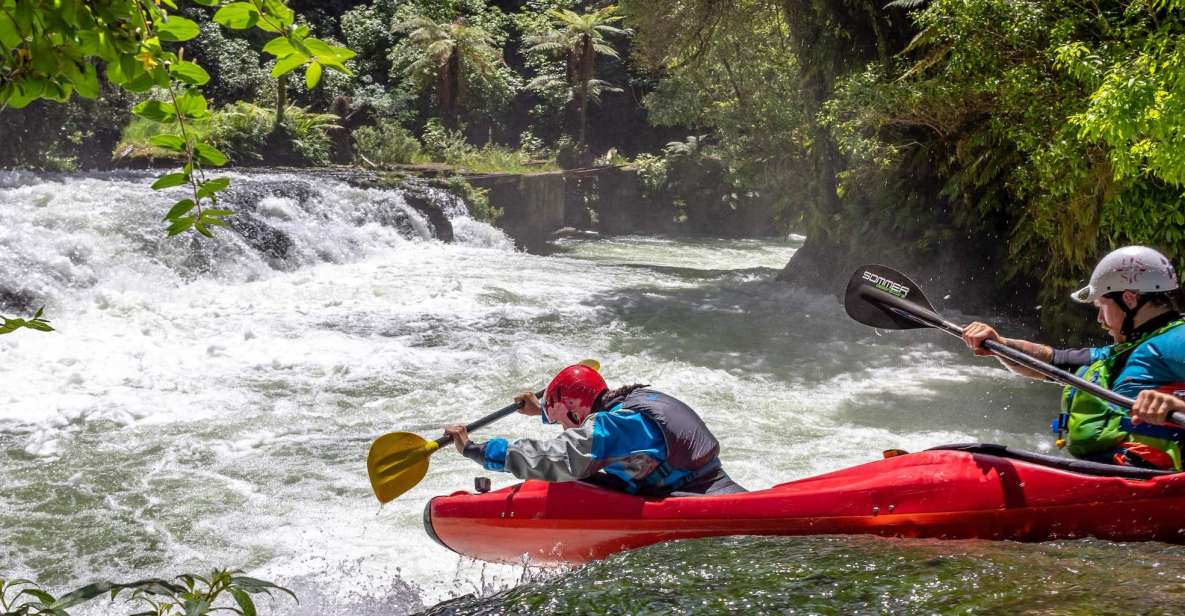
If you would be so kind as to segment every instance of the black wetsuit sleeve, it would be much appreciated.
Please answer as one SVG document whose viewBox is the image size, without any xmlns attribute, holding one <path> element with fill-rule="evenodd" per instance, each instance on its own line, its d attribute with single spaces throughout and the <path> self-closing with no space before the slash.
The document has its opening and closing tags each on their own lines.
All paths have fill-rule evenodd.
<svg viewBox="0 0 1185 616">
<path fill-rule="evenodd" d="M 1075 349 L 1053 349 L 1052 360 L 1052 364 L 1061 369 L 1071 371 L 1080 367 L 1092 364 L 1090 348 L 1077 348 Z"/>
<path fill-rule="evenodd" d="M 462 454 L 467 458 L 476 462 L 484 465 L 485 461 L 485 452 L 484 443 L 480 444 L 470 441 L 464 446 Z"/>
</svg>

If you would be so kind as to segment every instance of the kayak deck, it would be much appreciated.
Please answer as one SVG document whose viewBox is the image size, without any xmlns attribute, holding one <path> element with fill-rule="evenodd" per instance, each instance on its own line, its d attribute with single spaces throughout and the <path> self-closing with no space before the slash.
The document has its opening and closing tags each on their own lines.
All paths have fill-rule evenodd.
<svg viewBox="0 0 1185 616">
<path fill-rule="evenodd" d="M 1071 460 L 988 445 L 958 445 L 903 455 L 742 494 L 695 497 L 643 498 L 576 482 L 556 483 L 529 481 L 485 494 L 457 493 L 432 499 L 425 508 L 425 528 L 439 543 L 460 554 L 488 561 L 542 564 L 580 563 L 667 540 L 736 535 L 873 534 L 892 537 L 1037 541 L 1091 536 L 1113 540 L 1185 541 L 1185 475 Z"/>
</svg>

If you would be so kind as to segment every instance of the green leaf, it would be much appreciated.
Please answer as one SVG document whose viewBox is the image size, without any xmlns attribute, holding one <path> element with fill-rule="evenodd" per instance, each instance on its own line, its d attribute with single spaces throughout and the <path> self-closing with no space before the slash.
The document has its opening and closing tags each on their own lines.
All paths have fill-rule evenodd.
<svg viewBox="0 0 1185 616">
<path fill-rule="evenodd" d="M 311 90 L 315 88 L 320 80 L 322 75 L 322 65 L 318 62 L 314 61 L 307 68 L 305 77 L 307 89 Z"/>
<path fill-rule="evenodd" d="M 173 173 L 162 176 L 151 185 L 151 189 L 158 190 L 184 185 L 189 182 L 189 173 Z"/>
<path fill-rule="evenodd" d="M 188 217 L 178 218 L 172 222 L 167 229 L 167 235 L 170 237 L 177 235 L 187 230 L 193 226 L 197 218 L 193 216 L 186 216 Z"/>
<path fill-rule="evenodd" d="M 194 22 L 186 18 L 176 15 L 170 15 L 164 22 L 158 25 L 156 33 L 159 39 L 163 41 L 176 42 L 180 42 L 190 40 L 196 37 L 200 34 L 200 27 Z"/>
<path fill-rule="evenodd" d="M 224 6 L 217 11 L 214 16 L 214 20 L 221 25 L 233 29 L 244 29 L 252 27 L 258 23 L 260 15 L 257 9 L 245 2 L 235 2 Z"/>
<path fill-rule="evenodd" d="M 307 39 L 304 44 L 324 63 L 328 64 L 332 63 L 339 64 L 356 56 L 355 52 L 347 48 L 343 47 L 334 46 L 317 39 Z"/>
<path fill-rule="evenodd" d="M 40 601 L 45 605 L 53 604 L 56 600 L 52 595 L 47 592 L 37 589 L 23 589 L 20 594 L 25 594 L 32 596 Z M 52 331 L 51 327 L 50 331 Z"/>
<path fill-rule="evenodd" d="M 141 68 L 137 68 L 133 78 L 124 83 L 124 88 L 133 92 L 144 92 L 156 86 L 158 82 L 158 73 L 165 73 L 166 77 L 168 72 L 155 70 L 149 71 L 145 71 Z"/>
<path fill-rule="evenodd" d="M 209 611 L 210 603 L 204 599 L 186 599 L 182 605 L 184 616 L 205 616 Z M 208 235 L 208 231 L 204 234 Z"/>
<path fill-rule="evenodd" d="M 110 590 L 116 585 L 111 582 L 103 581 L 86 585 L 58 598 L 59 599 L 48 607 L 54 609 L 63 610 L 74 606 L 104 594 Z"/>
<path fill-rule="evenodd" d="M 197 194 L 198 198 L 210 197 L 216 193 L 225 189 L 229 186 L 230 182 L 229 178 L 218 178 L 202 183 L 200 186 Z"/>
<path fill-rule="evenodd" d="M 176 108 L 178 113 L 190 119 L 200 119 L 209 115 L 208 110 L 208 104 L 206 98 L 197 89 L 190 89 L 177 99 Z"/>
<path fill-rule="evenodd" d="M 45 332 L 49 332 L 54 331 L 54 328 L 48 324 L 48 322 L 41 320 L 34 320 L 26 323 L 24 327 Z"/>
<path fill-rule="evenodd" d="M 77 33 L 77 37 L 79 50 L 84 56 L 100 56 L 109 59 L 109 56 L 104 53 L 107 40 L 105 34 L 101 38 L 99 32 L 90 30 L 85 30 Z M 108 66 L 109 72 L 111 67 Z M 116 65 L 119 63 L 112 63 Z"/>
<path fill-rule="evenodd" d="M 235 588 L 231 588 L 230 591 L 235 600 L 238 604 L 242 612 L 243 616 L 256 616 L 256 610 L 253 601 L 248 593 Z"/>
<path fill-rule="evenodd" d="M 158 147 L 179 152 L 184 152 L 186 148 L 186 143 L 180 136 L 168 134 L 158 134 L 149 138 L 149 144 Z"/>
<path fill-rule="evenodd" d="M 210 77 L 207 71 L 195 63 L 187 61 L 181 61 L 170 65 L 170 71 L 173 76 L 186 83 L 191 85 L 200 86 L 205 84 L 209 81 Z"/>
<path fill-rule="evenodd" d="M 40 319 L 44 312 L 44 306 L 41 306 L 36 312 L 34 316 L 34 319 Z"/>
<path fill-rule="evenodd" d="M 290 590 L 286 588 L 267 581 L 245 576 L 236 576 L 231 578 L 231 581 L 234 586 L 250 594 L 269 593 L 270 590 L 278 590 L 287 594 L 295 599 L 296 595 Z"/>
<path fill-rule="evenodd" d="M 12 20 L 6 13 L 0 11 L 0 46 L 9 49 L 15 48 L 23 41 L 15 24 Z"/>
<path fill-rule="evenodd" d="M 336 57 L 336 52 L 334 47 L 318 39 L 310 38 L 303 42 L 312 53 L 319 57 Z"/>
<path fill-rule="evenodd" d="M 169 211 L 161 221 L 173 220 L 177 220 L 185 214 L 195 207 L 195 202 L 190 199 L 184 199 L 177 202 Z"/>
<path fill-rule="evenodd" d="M 95 68 L 92 64 L 84 61 L 80 69 L 71 62 L 66 62 L 65 66 L 73 67 L 69 75 L 70 80 L 76 91 L 82 96 L 89 99 L 97 98 L 100 90 L 100 86 Z"/>
<path fill-rule="evenodd" d="M 298 52 L 292 45 L 286 37 L 275 37 L 262 48 L 262 51 L 277 57 L 284 57 Z"/>
<path fill-rule="evenodd" d="M 195 152 L 199 160 L 212 166 L 224 166 L 228 160 L 225 154 L 213 147 L 208 145 L 199 143 L 195 147 Z"/>
<path fill-rule="evenodd" d="M 277 78 L 303 65 L 308 61 L 307 57 L 299 53 L 298 52 L 278 60 L 271 73 L 272 76 Z"/>
<path fill-rule="evenodd" d="M 150 100 L 141 103 L 135 106 L 132 111 L 135 115 L 151 120 L 164 123 L 172 122 L 176 115 L 176 109 L 173 104 L 160 101 Z"/>
<path fill-rule="evenodd" d="M 282 0 L 263 0 L 263 6 L 266 12 L 278 20 L 281 26 L 286 27 L 291 26 L 294 22 L 295 14 Z"/>
<path fill-rule="evenodd" d="M 215 6 L 222 0 L 192 0 L 197 4 L 204 6 Z"/>
<path fill-rule="evenodd" d="M 283 32 L 283 29 L 276 24 L 276 18 L 267 18 L 261 17 L 255 25 L 258 29 L 266 32 L 279 34 Z"/>
</svg>

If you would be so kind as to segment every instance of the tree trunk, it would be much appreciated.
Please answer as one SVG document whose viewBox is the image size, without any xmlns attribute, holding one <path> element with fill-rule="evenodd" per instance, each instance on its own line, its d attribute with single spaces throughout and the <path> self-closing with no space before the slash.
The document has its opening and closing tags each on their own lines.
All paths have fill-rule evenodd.
<svg viewBox="0 0 1185 616">
<path fill-rule="evenodd" d="M 454 90 L 455 94 L 453 106 L 453 113 L 455 117 L 455 122 L 460 126 L 461 115 L 466 107 L 468 98 L 467 85 L 464 78 L 464 70 L 463 59 L 461 55 L 458 51 L 454 51 L 452 58 L 452 76 L 455 85 Z"/>
<path fill-rule="evenodd" d="M 453 88 L 453 57 L 450 56 L 437 72 L 436 83 L 436 104 L 440 105 L 441 119 L 447 128 L 456 128 L 456 116 L 453 112 L 453 103 L 455 95 Z"/>
<path fill-rule="evenodd" d="M 582 38 L 580 49 L 578 94 L 577 101 L 578 129 L 578 146 L 584 147 L 586 138 L 587 109 L 590 84 L 593 78 L 595 63 L 595 54 L 591 37 L 586 35 Z"/>
</svg>

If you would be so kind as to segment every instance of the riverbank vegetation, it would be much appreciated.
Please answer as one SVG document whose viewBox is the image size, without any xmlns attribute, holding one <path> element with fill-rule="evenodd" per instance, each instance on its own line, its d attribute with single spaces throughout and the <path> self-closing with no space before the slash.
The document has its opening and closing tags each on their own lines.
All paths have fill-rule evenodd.
<svg viewBox="0 0 1185 616">
<path fill-rule="evenodd" d="M 1097 258 L 1113 246 L 1136 242 L 1158 246 L 1176 257 L 1185 256 L 1185 202 L 1182 197 L 1181 129 L 1183 3 L 1174 1 L 1083 2 L 1075 0 L 900 0 L 886 4 L 857 0 L 829 3 L 742 1 L 720 11 L 719 4 L 694 0 L 659 4 L 625 1 L 639 35 L 640 56 L 665 76 L 647 101 L 655 122 L 696 126 L 714 137 L 712 149 L 731 163 L 743 184 L 800 199 L 784 206 L 797 211 L 809 240 L 803 251 L 846 266 L 871 248 L 920 263 L 957 246 L 958 259 L 971 262 L 1014 312 L 1038 313 L 1046 328 L 1057 333 L 1083 320 L 1067 313 L 1065 295 L 1084 280 Z"/>
<path fill-rule="evenodd" d="M 170 616 L 174 615 L 203 616 L 216 612 L 226 612 L 247 616 L 253 616 L 258 612 L 254 596 L 262 594 L 274 599 L 272 593 L 286 594 L 295 601 L 296 597 L 290 590 L 265 581 L 241 575 L 239 571 L 215 570 L 206 576 L 190 573 L 178 575 L 172 580 L 148 579 L 125 583 L 117 583 L 106 581 L 93 583 L 56 597 L 34 581 L 20 579 L 8 580 L 0 578 L 0 616 L 69 616 L 69 609 L 107 596 L 112 604 L 122 593 L 126 612 L 138 616 Z"/>
<path fill-rule="evenodd" d="M 1039 316 L 1051 331 L 1066 327 L 1063 295 L 1083 279 L 1096 256 L 1122 243 L 1150 243 L 1177 257 L 1185 253 L 1185 158 L 1181 154 L 1185 4 L 1182 0 L 921 0 L 871 1 L 743 0 L 735 3 L 547 0 L 516 2 L 381 0 L 298 7 L 279 40 L 251 24 L 250 11 L 238 16 L 205 1 L 177 8 L 178 30 L 160 40 L 184 39 L 169 78 L 188 87 L 201 86 L 211 112 L 186 126 L 235 164 L 354 164 L 369 168 L 436 163 L 467 171 L 524 173 L 613 162 L 638 168 L 650 190 L 675 204 L 711 203 L 720 216 L 758 207 L 776 211 L 781 225 L 809 236 L 795 278 L 817 284 L 871 252 L 905 263 L 924 263 L 956 250 L 1002 307 Z M 39 98 L 66 100 L 70 92 L 46 88 L 14 98 L 9 88 L 0 125 L 18 146 L 0 154 L 0 165 L 66 169 L 104 163 L 102 152 L 157 158 L 182 128 L 154 128 L 128 111 L 165 98 L 159 83 L 128 89 L 129 77 L 88 59 L 65 81 L 94 100 L 40 101 L 21 111 L 13 103 Z M 7 26 L 3 49 L 47 53 Z M 24 63 L 5 60 L 10 79 Z M 280 73 L 305 66 L 304 80 Z M 60 124 L 48 131 L 41 113 Z"/>
</svg>

